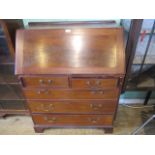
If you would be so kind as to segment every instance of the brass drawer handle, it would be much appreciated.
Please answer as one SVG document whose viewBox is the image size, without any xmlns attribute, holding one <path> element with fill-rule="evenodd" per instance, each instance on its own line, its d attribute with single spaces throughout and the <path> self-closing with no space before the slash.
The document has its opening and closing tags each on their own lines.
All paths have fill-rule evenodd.
<svg viewBox="0 0 155 155">
<path fill-rule="evenodd" d="M 92 90 L 91 93 L 94 94 L 99 93 L 100 94 L 104 94 L 104 91 L 102 90 Z"/>
<path fill-rule="evenodd" d="M 40 84 L 44 84 L 46 82 L 44 80 L 40 79 L 39 82 Z"/>
<path fill-rule="evenodd" d="M 101 85 L 101 81 L 99 80 L 97 80 L 96 83 L 96 85 Z"/>
<path fill-rule="evenodd" d="M 86 84 L 89 85 L 92 83 L 90 81 L 86 81 Z"/>
<path fill-rule="evenodd" d="M 44 109 L 46 108 L 42 109 L 46 112 L 50 112 L 50 109 Z"/>
<path fill-rule="evenodd" d="M 95 120 L 90 121 L 94 124 L 98 122 Z"/>
<path fill-rule="evenodd" d="M 101 85 L 101 81 L 100 80 L 94 81 L 96 83 L 92 84 L 92 81 L 86 81 L 86 83 L 87 85 L 95 88 L 100 86 Z"/>
<path fill-rule="evenodd" d="M 49 79 L 48 82 L 48 84 L 52 84 L 53 83 L 51 79 Z"/>
<path fill-rule="evenodd" d="M 49 118 L 46 116 L 45 115 L 44 119 L 49 122 L 52 123 L 56 122 L 57 118 L 56 120 L 56 117 Z"/>
<path fill-rule="evenodd" d="M 49 106 L 45 107 L 44 106 L 44 111 L 50 112 L 51 111 L 54 109 L 53 104 L 49 104 Z"/>
<path fill-rule="evenodd" d="M 89 121 L 94 124 L 96 124 L 99 120 L 99 118 L 89 118 Z"/>
<path fill-rule="evenodd" d="M 52 84 L 53 83 L 51 79 L 50 79 L 47 81 L 46 82 L 42 79 L 40 79 L 39 82 L 41 85 L 46 84 L 47 84 L 48 81 L 48 84 Z"/>
<path fill-rule="evenodd" d="M 49 91 L 47 90 L 38 90 L 37 93 L 38 94 L 44 93 L 45 94 L 49 94 Z"/>
<path fill-rule="evenodd" d="M 91 102 L 90 107 L 94 110 L 100 110 L 98 109 L 102 108 L 102 104 L 92 104 Z"/>
<path fill-rule="evenodd" d="M 100 94 L 104 94 L 104 91 L 99 91 Z"/>
<path fill-rule="evenodd" d="M 39 109 L 40 110 L 42 110 L 46 112 L 51 112 L 54 108 L 52 103 L 48 105 L 42 104 L 41 105 Z"/>
<path fill-rule="evenodd" d="M 41 94 L 41 91 L 37 91 L 37 94 Z"/>
</svg>

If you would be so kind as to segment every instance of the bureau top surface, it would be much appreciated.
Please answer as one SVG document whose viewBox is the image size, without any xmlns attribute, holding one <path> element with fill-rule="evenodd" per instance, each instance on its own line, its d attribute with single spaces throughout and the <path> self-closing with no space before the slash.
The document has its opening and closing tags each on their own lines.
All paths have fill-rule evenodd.
<svg viewBox="0 0 155 155">
<path fill-rule="evenodd" d="M 124 57 L 123 30 L 120 28 L 77 28 L 75 29 L 32 29 L 18 30 L 16 38 L 16 68 L 15 73 L 18 74 L 124 74 Z"/>
</svg>

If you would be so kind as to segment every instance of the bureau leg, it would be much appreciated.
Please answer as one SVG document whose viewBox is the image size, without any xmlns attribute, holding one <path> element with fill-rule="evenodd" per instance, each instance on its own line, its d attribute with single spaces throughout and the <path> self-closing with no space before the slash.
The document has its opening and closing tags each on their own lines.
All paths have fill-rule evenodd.
<svg viewBox="0 0 155 155">
<path fill-rule="evenodd" d="M 34 127 L 35 132 L 38 133 L 43 133 L 44 132 L 44 128 L 40 127 Z"/>
<path fill-rule="evenodd" d="M 111 133 L 112 135 L 113 131 L 113 128 L 105 128 L 104 131 L 107 135 L 109 133 L 110 134 Z"/>
</svg>

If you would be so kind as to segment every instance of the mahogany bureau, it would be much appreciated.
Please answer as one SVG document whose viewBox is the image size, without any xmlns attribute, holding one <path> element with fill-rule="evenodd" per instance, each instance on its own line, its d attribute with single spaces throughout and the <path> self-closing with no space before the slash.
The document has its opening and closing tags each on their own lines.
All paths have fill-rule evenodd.
<svg viewBox="0 0 155 155">
<path fill-rule="evenodd" d="M 45 128 L 58 127 L 88 127 L 101 128 L 105 129 L 105 132 L 112 132 L 114 119 L 116 115 L 119 96 L 125 71 L 125 63 L 123 37 L 123 30 L 120 28 L 74 28 L 72 29 L 59 28 L 55 29 L 26 29 L 17 31 L 16 40 L 16 66 L 15 73 L 18 75 L 21 82 L 23 92 L 27 100 L 27 104 L 34 123 L 34 128 L 36 132 L 43 132 Z"/>
</svg>

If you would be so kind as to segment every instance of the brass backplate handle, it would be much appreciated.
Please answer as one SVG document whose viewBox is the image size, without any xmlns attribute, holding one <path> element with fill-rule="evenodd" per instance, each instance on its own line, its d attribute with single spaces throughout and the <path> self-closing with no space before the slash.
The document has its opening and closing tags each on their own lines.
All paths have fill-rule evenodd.
<svg viewBox="0 0 155 155">
<path fill-rule="evenodd" d="M 44 119 L 49 122 L 53 123 L 56 122 L 57 118 L 56 120 L 56 117 L 50 117 L 50 118 L 46 116 L 45 115 Z"/>
</svg>

